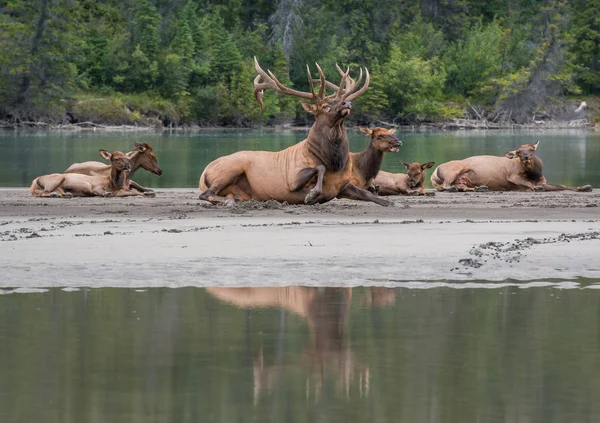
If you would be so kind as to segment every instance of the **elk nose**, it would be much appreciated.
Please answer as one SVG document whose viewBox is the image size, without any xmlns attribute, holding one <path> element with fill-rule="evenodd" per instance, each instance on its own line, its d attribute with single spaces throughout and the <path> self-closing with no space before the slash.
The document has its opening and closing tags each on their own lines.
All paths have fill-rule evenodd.
<svg viewBox="0 0 600 423">
<path fill-rule="evenodd" d="M 342 106 L 346 107 L 351 108 L 351 102 L 347 101 L 343 101 L 342 104 Z"/>
</svg>

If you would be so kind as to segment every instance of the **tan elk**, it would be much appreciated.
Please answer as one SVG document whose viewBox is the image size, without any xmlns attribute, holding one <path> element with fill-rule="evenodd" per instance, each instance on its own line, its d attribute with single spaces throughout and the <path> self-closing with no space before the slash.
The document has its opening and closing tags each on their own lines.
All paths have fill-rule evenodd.
<svg viewBox="0 0 600 423">
<path fill-rule="evenodd" d="M 111 154 L 104 150 L 100 150 L 101 155 L 106 159 L 110 161 L 110 173 L 107 175 L 103 174 L 87 175 L 72 173 L 58 174 L 58 173 L 41 176 L 35 179 L 32 183 L 30 190 L 31 195 L 41 197 L 61 197 L 84 196 L 101 196 L 108 197 L 115 196 L 119 197 L 128 196 L 143 195 L 145 194 L 135 189 L 130 189 L 128 182 L 128 174 L 131 169 L 130 161 L 124 153 L 117 151 Z"/>
<path fill-rule="evenodd" d="M 258 151 L 241 151 L 216 159 L 207 166 L 200 177 L 199 186 L 201 192 L 200 199 L 216 203 L 234 200 L 275 200 L 292 204 L 311 204 L 327 202 L 335 197 L 369 201 L 386 206 L 393 204 L 351 183 L 352 175 L 352 165 L 349 154 L 349 143 L 343 121 L 351 112 L 351 101 L 363 94 L 369 85 L 369 74 L 367 69 L 364 86 L 360 87 L 363 75 L 362 68 L 357 82 L 348 76 L 349 69 L 343 75 L 339 87 L 327 82 L 321 68 L 316 65 L 320 76 L 318 93 L 307 66 L 310 92 L 297 91 L 281 84 L 272 72 L 265 72 L 254 58 L 255 68 L 258 74 L 254 81 L 254 95 L 261 108 L 264 90 L 271 89 L 280 93 L 305 99 L 313 103 L 302 102 L 303 109 L 315 116 L 315 121 L 306 139 L 297 144 L 278 152 Z M 336 88 L 333 94 L 325 95 L 328 84 Z"/>
<path fill-rule="evenodd" d="M 591 186 L 573 187 L 548 184 L 542 172 L 543 168 L 542 160 L 534 154 L 540 143 L 539 139 L 535 144 L 523 144 L 518 149 L 507 152 L 504 156 L 475 156 L 460 160 L 455 160 L 441 164 L 435 169 L 431 177 L 432 184 L 438 191 L 472 191 L 481 190 L 485 191 L 534 190 L 557 191 L 561 190 L 580 191 L 592 191 Z"/>
<path fill-rule="evenodd" d="M 159 165 L 153 149 L 149 144 L 134 142 L 134 150 L 125 153 L 131 164 L 131 169 L 128 176 L 131 179 L 136 171 L 141 168 L 158 176 L 162 176 L 162 170 Z M 108 175 L 111 171 L 111 165 L 96 161 L 89 161 L 85 162 L 72 164 L 64 173 L 75 173 L 87 175 Z M 129 180 L 130 186 L 141 192 L 152 192 L 153 190 L 142 186 L 131 180 Z"/>
<path fill-rule="evenodd" d="M 365 135 L 370 136 L 370 142 L 366 149 L 360 153 L 350 153 L 352 164 L 353 177 L 351 182 L 358 187 L 365 188 L 373 192 L 373 182 L 380 171 L 384 153 L 389 152 L 398 152 L 402 142 L 394 136 L 395 129 L 388 129 L 377 127 L 373 129 L 363 126 L 359 126 L 359 130 Z"/>
<path fill-rule="evenodd" d="M 379 172 L 373 183 L 376 188 L 379 195 L 427 195 L 424 187 L 425 175 L 425 170 L 432 167 L 435 163 L 429 162 L 422 164 L 417 162 L 409 163 L 400 161 L 407 169 L 407 174 L 398 173 L 398 174 L 382 171 Z"/>
</svg>

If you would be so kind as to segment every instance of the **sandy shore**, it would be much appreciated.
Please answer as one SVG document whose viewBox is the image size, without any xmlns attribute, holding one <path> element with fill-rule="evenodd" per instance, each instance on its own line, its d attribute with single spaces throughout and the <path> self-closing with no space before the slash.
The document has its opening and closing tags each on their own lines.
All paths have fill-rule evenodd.
<svg viewBox="0 0 600 423">
<path fill-rule="evenodd" d="M 382 285 L 418 288 L 446 285 L 453 287 L 501 286 L 478 281 L 528 281 L 523 287 L 548 283 L 563 286 L 578 286 L 600 281 L 600 189 L 590 193 L 557 192 L 553 193 L 439 193 L 433 197 L 394 197 L 405 208 L 384 208 L 374 204 L 340 200 L 317 206 L 285 206 L 275 202 L 262 203 L 250 202 L 228 207 L 216 207 L 198 200 L 198 191 L 191 189 L 158 190 L 156 198 L 132 198 L 112 199 L 96 198 L 50 199 L 32 198 L 26 189 L 0 189 L 0 287 L 7 288 L 106 286 L 146 287 L 150 286 L 263 285 Z"/>
</svg>

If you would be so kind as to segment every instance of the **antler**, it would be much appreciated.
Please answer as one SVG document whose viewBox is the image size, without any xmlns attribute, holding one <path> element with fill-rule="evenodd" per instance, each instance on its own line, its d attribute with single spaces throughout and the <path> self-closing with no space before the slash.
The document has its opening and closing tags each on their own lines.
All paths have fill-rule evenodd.
<svg viewBox="0 0 600 423">
<path fill-rule="evenodd" d="M 351 101 L 364 93 L 369 85 L 370 79 L 370 75 L 367 68 L 365 67 L 366 77 L 364 86 L 358 91 L 357 90 L 363 78 L 363 71 L 361 67 L 358 80 L 354 81 L 349 75 L 349 69 L 348 67 L 345 73 L 336 63 L 336 67 L 342 78 L 339 86 L 336 85 L 327 81 L 326 82 L 327 87 L 335 91 L 334 97 L 342 100 Z"/>
<path fill-rule="evenodd" d="M 266 72 L 261 68 L 255 56 L 254 58 L 255 68 L 258 73 L 257 77 L 254 80 L 254 95 L 261 108 L 263 107 L 263 103 L 262 99 L 265 89 L 270 88 L 278 92 L 315 101 L 316 102 L 322 100 L 325 92 L 325 86 L 327 82 L 323 73 L 323 72 L 317 63 L 316 65 L 320 76 L 319 84 L 320 82 L 319 94 L 315 93 L 314 87 L 309 68 L 307 67 L 308 76 L 311 92 L 309 93 L 300 91 L 287 87 L 280 83 L 273 73 L 269 70 Z M 260 83 L 261 78 L 265 81 Z"/>
</svg>

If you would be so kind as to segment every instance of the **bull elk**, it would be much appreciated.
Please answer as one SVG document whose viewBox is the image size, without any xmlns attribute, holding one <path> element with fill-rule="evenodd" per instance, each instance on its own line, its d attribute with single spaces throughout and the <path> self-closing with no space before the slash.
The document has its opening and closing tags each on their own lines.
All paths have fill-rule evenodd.
<svg viewBox="0 0 600 423">
<path fill-rule="evenodd" d="M 571 187 L 563 185 L 556 185 L 548 184 L 546 178 L 542 175 L 543 165 L 542 160 L 534 154 L 540 143 L 539 139 L 535 144 L 523 144 L 518 149 L 507 152 L 504 156 L 475 156 L 460 160 L 456 160 L 441 164 L 434 171 L 431 177 L 432 184 L 438 191 L 485 191 L 489 190 L 498 191 L 521 190 L 557 191 L 561 190 L 580 191 L 591 191 L 592 187 L 588 185 L 580 187 Z"/>
<path fill-rule="evenodd" d="M 162 176 L 162 170 L 159 165 L 153 149 L 149 144 L 134 142 L 134 150 L 125 153 L 131 164 L 131 169 L 128 175 L 129 178 L 132 178 L 137 169 L 141 168 L 158 176 Z M 75 173 L 93 176 L 94 175 L 108 175 L 111 171 L 111 165 L 107 165 L 103 163 L 95 161 L 89 161 L 85 162 L 72 164 L 64 173 Z M 153 190 L 142 186 L 129 179 L 130 186 L 141 192 L 153 192 Z"/>
<path fill-rule="evenodd" d="M 360 87 L 363 75 L 362 68 L 357 82 L 349 77 L 349 68 L 345 73 L 338 68 L 342 76 L 339 87 L 327 81 L 321 68 L 316 65 L 320 76 L 318 93 L 307 65 L 310 92 L 298 91 L 282 85 L 271 71 L 265 72 L 254 57 L 255 68 L 258 74 L 254 81 L 254 96 L 262 109 L 264 90 L 271 89 L 282 94 L 298 97 L 313 103 L 302 102 L 303 109 L 315 116 L 315 121 L 306 139 L 288 148 L 278 152 L 256 151 L 241 151 L 216 159 L 207 166 L 200 177 L 199 186 L 201 193 L 199 198 L 215 204 L 220 202 L 254 200 L 265 201 L 271 199 L 292 204 L 307 204 L 324 203 L 336 197 L 368 201 L 387 206 L 393 204 L 351 183 L 352 175 L 352 165 L 349 154 L 349 143 L 343 121 L 351 112 L 351 101 L 363 94 L 369 86 L 370 77 L 367 69 L 364 85 Z M 326 95 L 326 87 L 334 90 L 334 94 Z"/>
<path fill-rule="evenodd" d="M 380 172 L 381 163 L 385 152 L 398 152 L 402 142 L 394 136 L 395 129 L 387 129 L 378 127 L 373 129 L 363 126 L 359 126 L 359 130 L 365 135 L 370 136 L 370 143 L 364 151 L 360 153 L 350 153 L 352 164 L 352 178 L 351 183 L 358 187 L 365 188 L 372 192 L 374 191 L 373 185 L 373 181 Z"/>
<path fill-rule="evenodd" d="M 110 171 L 109 175 L 103 174 L 85 175 L 76 173 L 54 174 L 45 175 L 34 179 L 30 188 L 31 195 L 41 197 L 61 197 L 84 196 L 102 196 L 107 197 L 116 196 L 121 197 L 126 196 L 143 195 L 145 194 L 135 189 L 130 189 L 128 181 L 128 175 L 131 169 L 130 161 L 124 153 L 117 151 L 111 154 L 104 150 L 100 150 L 101 156 L 110 161 Z"/>
<path fill-rule="evenodd" d="M 377 175 L 373 183 L 377 189 L 379 195 L 428 195 L 425 190 L 424 186 L 425 174 L 425 170 L 431 167 L 436 163 L 430 162 L 423 164 L 417 162 L 409 163 L 400 161 L 407 169 L 407 174 L 397 174 L 381 171 Z"/>
</svg>

